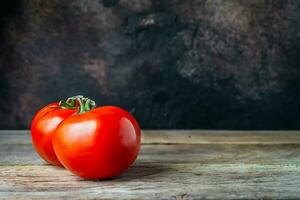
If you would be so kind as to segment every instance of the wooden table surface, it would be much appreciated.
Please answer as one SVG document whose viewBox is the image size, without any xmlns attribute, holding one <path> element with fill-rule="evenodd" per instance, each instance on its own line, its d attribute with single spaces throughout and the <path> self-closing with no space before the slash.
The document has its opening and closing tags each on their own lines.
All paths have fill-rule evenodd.
<svg viewBox="0 0 300 200">
<path fill-rule="evenodd" d="M 149 131 L 143 131 L 143 143 L 141 152 L 136 162 L 126 173 L 115 179 L 102 181 L 86 181 L 71 174 L 66 170 L 56 167 L 47 164 L 39 158 L 32 148 L 29 131 L 0 131 L 0 199 L 102 199 L 198 199 L 202 198 L 209 199 L 263 198 L 272 199 L 300 198 L 300 131 L 183 131 Z"/>
</svg>

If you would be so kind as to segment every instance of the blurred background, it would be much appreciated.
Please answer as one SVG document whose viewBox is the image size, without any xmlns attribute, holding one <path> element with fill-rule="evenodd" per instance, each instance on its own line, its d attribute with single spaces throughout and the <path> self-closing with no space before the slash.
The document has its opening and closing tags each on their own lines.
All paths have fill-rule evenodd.
<svg viewBox="0 0 300 200">
<path fill-rule="evenodd" d="M 79 94 L 85 95 L 95 100 L 98 105 L 118 105 L 130 111 L 145 129 L 300 129 L 300 1 L 292 0 L 143 0 L 0 0 L 0 129 L 28 129 L 34 113 L 45 104 Z"/>
</svg>

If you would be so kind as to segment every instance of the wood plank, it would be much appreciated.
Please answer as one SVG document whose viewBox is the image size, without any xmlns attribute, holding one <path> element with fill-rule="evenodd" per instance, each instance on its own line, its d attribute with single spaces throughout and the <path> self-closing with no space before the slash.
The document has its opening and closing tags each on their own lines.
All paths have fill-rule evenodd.
<svg viewBox="0 0 300 200">
<path fill-rule="evenodd" d="M 299 177 L 300 169 L 298 165 L 268 165 L 246 164 L 206 164 L 191 163 L 187 164 L 175 164 L 137 165 L 133 167 L 125 174 L 115 179 L 103 181 L 86 181 L 74 176 L 67 171 L 59 168 L 48 166 L 0 166 L 0 198 L 11 198 L 50 199 L 62 199 L 66 198 L 79 199 L 101 198 L 108 199 L 126 199 L 130 198 L 139 199 L 172 199 L 181 198 L 188 199 L 211 198 L 215 199 L 252 198 L 298 198 L 300 195 L 300 181 Z"/>
<path fill-rule="evenodd" d="M 137 161 L 139 163 L 201 163 L 205 164 L 228 163 L 242 163 L 269 164 L 292 163 L 296 163 L 300 162 L 300 145 L 296 144 L 289 145 L 285 144 L 279 145 L 244 145 L 228 144 L 224 145 L 216 144 L 174 144 L 168 145 L 159 144 L 155 145 L 142 145 L 142 149 Z M 36 153 L 31 145 L 0 145 L 0 165 L 40 165 L 45 163 Z"/>
<path fill-rule="evenodd" d="M 244 131 L 206 130 L 145 130 L 143 136 L 143 142 L 151 144 L 185 144 L 183 143 L 192 144 L 300 144 L 300 131 Z"/>
<path fill-rule="evenodd" d="M 300 144 L 300 131 L 238 131 L 210 130 L 143 130 L 142 137 L 142 143 L 145 144 Z M 30 133 L 28 130 L 24 131 L 5 131 L 1 130 L 0 133 L 0 144 L 31 144 Z"/>
<path fill-rule="evenodd" d="M 5 144 L 31 144 L 31 138 L 30 131 L 26 130 L 0 130 L 0 145 Z"/>
<path fill-rule="evenodd" d="M 251 199 L 255 198 L 280 199 L 294 199 L 300 197 L 300 145 L 296 140 L 299 136 L 298 131 L 292 132 L 268 132 L 194 131 L 144 131 L 142 150 L 135 164 L 124 174 L 114 179 L 99 181 L 87 181 L 73 175 L 66 170 L 46 164 L 37 155 L 34 151 L 30 141 L 29 131 L 1 131 L 0 136 L 0 199 L 105 199 L 234 199 L 238 198 Z M 288 139 L 279 139 L 284 137 L 285 133 Z M 186 137 L 191 139 L 183 141 Z M 195 142 L 189 142 L 193 138 Z M 249 138 L 250 143 L 246 143 Z"/>
</svg>

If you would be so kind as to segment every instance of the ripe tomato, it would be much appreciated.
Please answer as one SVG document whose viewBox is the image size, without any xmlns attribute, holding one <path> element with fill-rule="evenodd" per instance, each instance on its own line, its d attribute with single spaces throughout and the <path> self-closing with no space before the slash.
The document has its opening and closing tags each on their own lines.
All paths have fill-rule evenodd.
<svg viewBox="0 0 300 200">
<path fill-rule="evenodd" d="M 120 108 L 113 106 L 107 106 L 96 108 L 94 102 L 81 96 L 70 97 L 66 102 L 59 103 L 59 106 L 63 105 L 64 110 L 68 110 L 73 113 L 69 115 L 58 123 L 58 125 L 52 133 L 51 138 L 55 154 L 62 165 L 73 173 L 81 177 L 89 179 L 100 179 L 111 178 L 117 176 L 126 170 L 135 160 L 139 152 L 140 148 L 141 132 L 138 123 L 130 113 Z M 74 112 L 74 107 L 77 108 L 78 112 Z"/>
<path fill-rule="evenodd" d="M 140 129 L 134 118 L 127 112 L 119 108 L 111 106 L 104 106 L 85 113 L 71 116 L 62 122 L 55 131 L 53 138 L 53 143 L 55 152 L 64 167 L 68 169 L 75 174 L 84 178 L 91 179 L 101 179 L 115 177 L 123 172 L 133 163 L 137 156 L 140 149 Z"/>
<path fill-rule="evenodd" d="M 54 151 L 52 143 L 52 137 L 59 123 L 60 123 L 65 119 L 77 111 L 77 109 L 61 109 L 58 102 L 52 103 L 46 106 L 39 111 L 35 116 L 31 124 L 31 131 L 32 141 L 36 151 L 44 160 L 53 165 L 62 166 L 57 157 Z"/>
</svg>

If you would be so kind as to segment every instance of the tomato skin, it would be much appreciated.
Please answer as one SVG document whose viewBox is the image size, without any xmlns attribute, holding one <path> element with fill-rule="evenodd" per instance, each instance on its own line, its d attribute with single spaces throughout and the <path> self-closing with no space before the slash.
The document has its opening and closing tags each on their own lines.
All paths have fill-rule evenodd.
<svg viewBox="0 0 300 200">
<path fill-rule="evenodd" d="M 31 126 L 31 134 L 33 145 L 36 151 L 44 160 L 53 165 L 62 166 L 57 157 L 54 151 L 52 141 L 52 137 L 59 123 L 60 123 L 65 119 L 76 112 L 77 110 L 66 109 L 62 109 L 58 107 L 58 102 L 49 104 L 36 113 L 32 121 Z"/>
<path fill-rule="evenodd" d="M 105 106 L 97 108 L 85 113 L 70 116 L 59 124 L 52 138 L 54 150 L 58 158 L 64 167 L 68 169 L 73 173 L 81 177 L 88 179 L 102 179 L 111 178 L 119 175 L 126 170 L 135 160 L 140 150 L 141 133 L 139 125 L 131 114 L 120 108 L 112 106 Z"/>
</svg>

